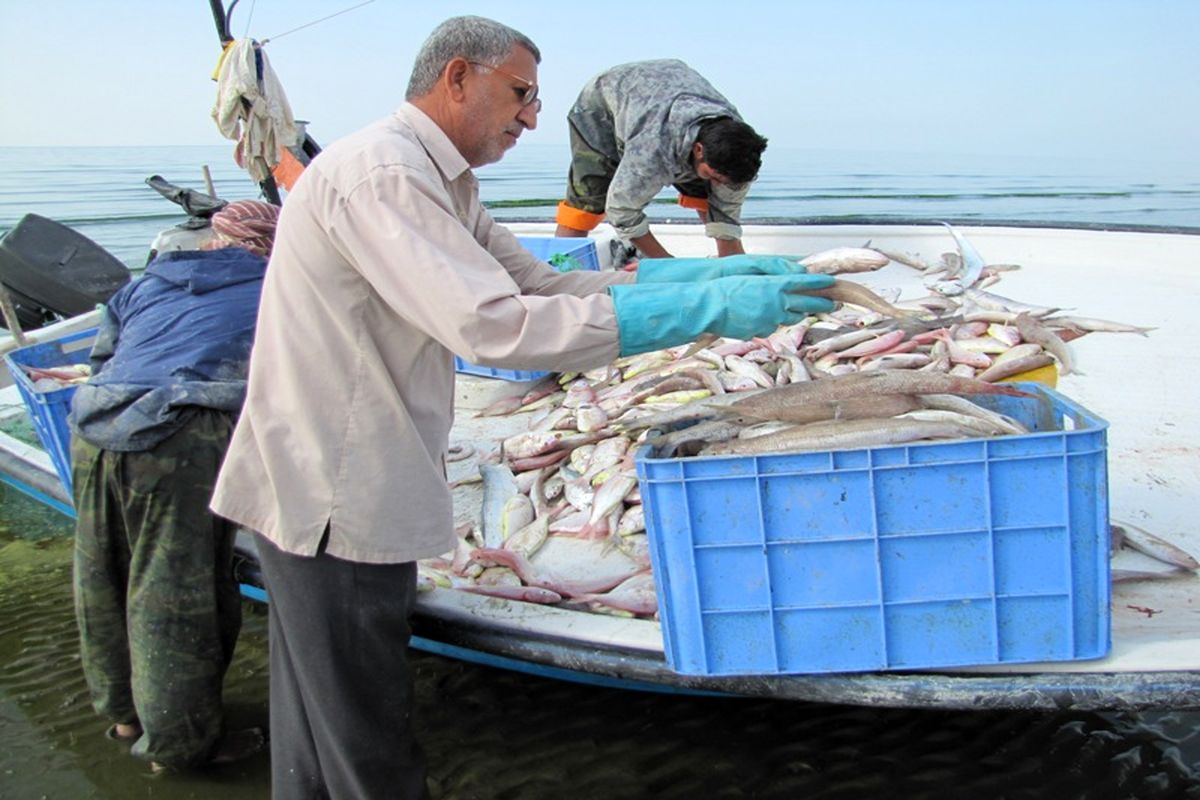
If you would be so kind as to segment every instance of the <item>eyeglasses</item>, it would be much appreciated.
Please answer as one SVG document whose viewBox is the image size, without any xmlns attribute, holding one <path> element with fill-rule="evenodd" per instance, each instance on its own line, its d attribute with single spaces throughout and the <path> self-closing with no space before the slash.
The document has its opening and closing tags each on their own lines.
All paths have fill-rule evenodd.
<svg viewBox="0 0 1200 800">
<path fill-rule="evenodd" d="M 520 89 L 514 88 L 518 95 L 520 101 L 523 106 L 533 106 L 535 111 L 541 111 L 542 105 L 538 97 L 539 88 L 536 83 L 493 65 L 475 61 L 468 61 L 470 64 L 498 72 L 524 84 L 526 88 Z"/>
</svg>

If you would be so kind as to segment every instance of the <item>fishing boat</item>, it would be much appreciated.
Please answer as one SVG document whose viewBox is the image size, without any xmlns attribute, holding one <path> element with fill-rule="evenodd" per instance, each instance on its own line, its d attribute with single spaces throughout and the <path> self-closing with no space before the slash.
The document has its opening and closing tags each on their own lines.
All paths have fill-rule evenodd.
<svg viewBox="0 0 1200 800">
<path fill-rule="evenodd" d="M 669 666 L 660 620 L 605 615 L 442 588 L 420 593 L 415 610 L 413 647 L 450 657 L 543 676 L 634 690 L 771 697 L 778 699 L 882 706 L 976 709 L 1124 709 L 1200 707 L 1200 578 L 1193 572 L 1112 585 L 1110 652 L 1094 659 L 885 671 L 726 675 L 687 675 Z M 1089 335 L 1072 342 L 1079 368 L 1058 378 L 1058 390 L 1107 422 L 1107 497 L 1111 516 L 1160 533 L 1190 553 L 1200 553 L 1200 531 L 1189 504 L 1200 492 L 1200 418 L 1191 384 L 1198 369 L 1193 304 L 1200 260 L 1200 228 L 950 221 L 989 263 L 1021 266 L 1003 277 L 1003 294 L 1030 302 L 1153 328 L 1147 337 L 1123 333 Z M 942 222 L 922 219 L 812 218 L 751 222 L 743 227 L 749 252 L 803 255 L 867 243 L 878 249 L 935 259 L 954 244 Z M 483 454 L 524 423 L 518 418 L 477 417 L 477 411 L 524 388 L 519 382 L 460 374 L 452 442 Z M 0 480 L 71 516 L 71 498 L 45 449 L 0 433 Z M 655 228 L 660 241 L 676 256 L 706 256 L 711 248 L 700 224 L 664 223 Z M 913 268 L 894 261 L 880 270 L 853 277 L 870 288 L 927 293 Z M 245 597 L 269 603 L 257 565 L 252 534 L 239 535 L 236 567 Z M 51 341 L 95 326 L 98 317 L 92 312 L 63 319 L 31 333 L 31 341 Z M 610 228 L 594 234 L 601 269 L 620 268 L 622 248 Z M 480 489 L 467 483 L 454 490 L 457 516 L 479 515 Z M 552 222 L 507 222 L 518 237 L 553 237 Z M 1122 550 L 1112 560 L 1134 570 L 1165 572 L 1145 556 Z M 221 41 L 229 43 L 229 13 L 218 0 L 209 0 Z M 302 163 L 320 150 L 306 133 L 293 155 Z M 464 477 L 478 465 L 470 459 L 451 463 L 451 479 Z M 27 413 L 13 386 L 6 386 L 9 414 Z M 262 184 L 263 196 L 277 202 L 280 196 L 272 178 Z"/>
<path fill-rule="evenodd" d="M 660 621 L 604 615 L 441 588 L 420 594 L 415 614 L 413 647 L 446 656 L 556 678 L 648 691 L 733 694 L 795 700 L 906 707 L 1127 709 L 1200 707 L 1200 579 L 1192 572 L 1112 585 L 1110 653 L 1097 659 L 900 671 L 716 676 L 680 674 L 668 665 Z M 1191 301 L 1200 255 L 1200 230 L 1016 224 L 973 225 L 960 220 L 954 224 L 989 262 L 1020 265 L 1002 281 L 1005 296 L 1153 328 L 1149 335 L 1092 334 L 1072 342 L 1078 369 L 1058 378 L 1057 389 L 1107 422 L 1107 474 L 1111 516 L 1160 533 L 1187 551 L 1200 553 L 1200 535 L 1188 502 L 1200 492 L 1200 420 L 1190 383 L 1198 367 L 1192 327 Z M 886 251 L 934 257 L 954 246 L 945 228 L 934 221 L 800 220 L 747 225 L 744 239 L 752 252 L 802 254 L 867 243 Z M 526 423 L 518 418 L 479 417 L 476 412 L 502 397 L 522 392 L 529 384 L 460 374 L 454 442 L 482 454 Z M 4 481 L 69 514 L 71 501 L 46 454 L 38 448 L 0 434 L 0 474 Z M 677 255 L 706 255 L 709 244 L 700 225 L 660 225 L 660 240 Z M 911 267 L 893 263 L 854 279 L 878 289 L 920 290 L 920 279 Z M 248 533 L 239 539 L 238 570 L 246 597 L 267 603 L 254 555 L 253 539 Z M 456 488 L 456 511 L 468 517 L 481 501 L 478 486 Z M 1154 572 L 1154 562 L 1136 553 L 1119 551 L 1113 565 Z M 553 236 L 550 223 L 510 223 L 517 236 Z M 611 234 L 600 233 L 600 267 L 615 268 Z M 451 463 L 451 478 L 461 477 L 478 465 L 468 460 Z M 87 317 L 59 324 L 84 327 Z"/>
</svg>

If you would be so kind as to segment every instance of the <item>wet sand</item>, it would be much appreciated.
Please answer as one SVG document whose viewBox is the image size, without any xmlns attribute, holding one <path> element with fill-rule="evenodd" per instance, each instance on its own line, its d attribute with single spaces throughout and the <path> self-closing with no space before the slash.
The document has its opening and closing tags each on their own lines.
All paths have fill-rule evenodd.
<svg viewBox="0 0 1200 800">
<path fill-rule="evenodd" d="M 564 798 L 939 798 L 1200 798 L 1200 711 L 1133 714 L 906 711 L 758 700 L 650 694 L 592 687 L 531 677 L 419 653 L 415 654 L 419 734 L 429 760 L 433 797 L 459 800 Z M 105 724 L 91 711 L 78 661 L 70 592 L 70 523 L 4 487 L 0 496 L 0 797 L 11 800 L 30 798 L 268 798 L 268 756 L 196 773 L 152 777 L 117 744 L 102 737 Z M 244 629 L 226 686 L 227 709 L 233 726 L 267 723 L 266 617 L 261 607 L 247 602 Z"/>
</svg>

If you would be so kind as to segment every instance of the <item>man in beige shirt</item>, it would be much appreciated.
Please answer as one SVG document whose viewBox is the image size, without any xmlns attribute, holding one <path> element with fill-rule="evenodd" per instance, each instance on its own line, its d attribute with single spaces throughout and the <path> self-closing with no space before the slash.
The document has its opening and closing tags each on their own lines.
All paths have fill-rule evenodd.
<svg viewBox="0 0 1200 800">
<path fill-rule="evenodd" d="M 498 161 L 537 120 L 537 48 L 527 37 L 492 20 L 464 16 L 441 23 L 419 52 L 403 106 L 384 119 L 329 146 L 305 171 L 283 205 L 273 257 L 265 282 L 245 404 L 211 502 L 213 510 L 255 531 L 270 601 L 272 766 L 275 797 L 425 797 L 425 765 L 410 730 L 411 682 L 406 660 L 417 560 L 452 550 L 452 501 L 445 477 L 445 456 L 453 415 L 454 353 L 474 363 L 501 368 L 572 370 L 599 366 L 619 355 L 684 343 L 705 331 L 747 338 L 831 305 L 800 292 L 829 284 L 828 277 L 807 275 L 783 258 L 744 256 L 713 267 L 696 283 L 674 283 L 684 273 L 665 260 L 638 275 L 576 271 L 560 274 L 532 256 L 482 208 L 471 168 Z"/>
</svg>

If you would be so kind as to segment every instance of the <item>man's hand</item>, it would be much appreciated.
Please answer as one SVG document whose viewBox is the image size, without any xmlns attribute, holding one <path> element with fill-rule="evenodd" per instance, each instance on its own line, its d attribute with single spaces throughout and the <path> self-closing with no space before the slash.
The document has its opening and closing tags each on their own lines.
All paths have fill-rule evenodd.
<svg viewBox="0 0 1200 800">
<path fill-rule="evenodd" d="M 652 233 L 648 232 L 642 236 L 630 239 L 631 243 L 635 245 L 643 258 L 671 258 L 671 254 L 665 249 Z"/>
</svg>

